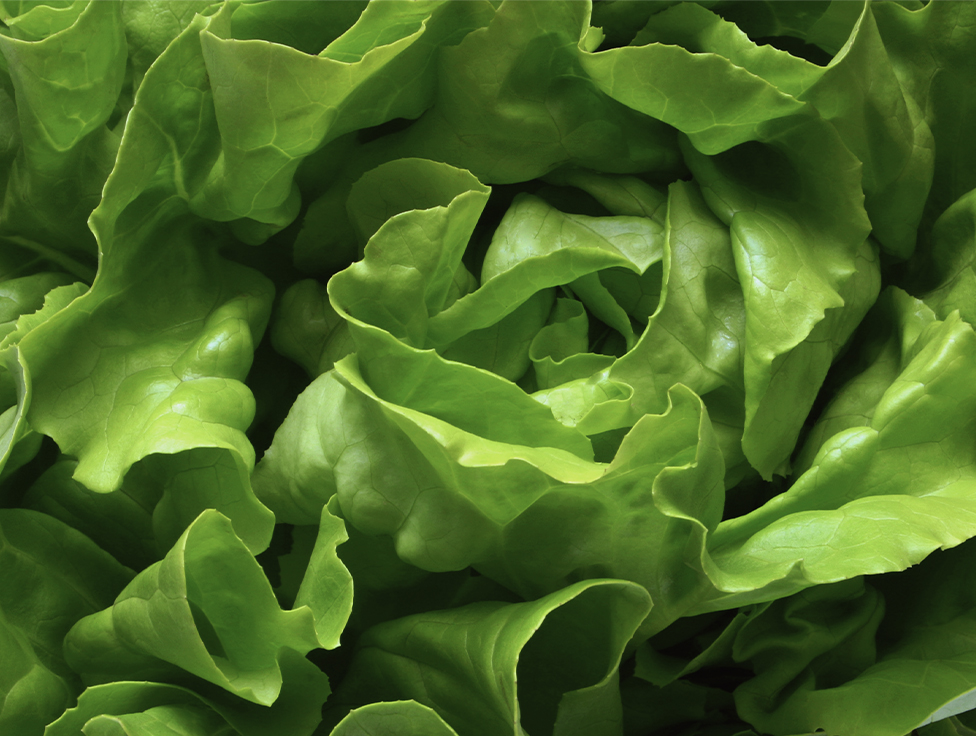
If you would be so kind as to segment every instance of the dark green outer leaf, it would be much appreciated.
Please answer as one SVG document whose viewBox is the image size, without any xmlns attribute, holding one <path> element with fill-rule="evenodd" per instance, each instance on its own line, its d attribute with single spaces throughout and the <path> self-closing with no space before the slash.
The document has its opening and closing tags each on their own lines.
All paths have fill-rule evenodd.
<svg viewBox="0 0 976 736">
<path fill-rule="evenodd" d="M 361 638 L 354 664 L 339 696 L 340 702 L 353 702 L 360 698 L 412 698 L 431 707 L 460 734 L 521 734 L 523 728 L 529 732 L 619 734 L 621 714 L 616 671 L 626 643 L 650 608 L 650 599 L 641 587 L 620 581 L 595 580 L 575 584 L 537 601 L 516 604 L 484 603 L 402 619 L 375 627 Z"/>
<path fill-rule="evenodd" d="M 2 509 L 0 513 L 0 656 L 5 664 L 0 679 L 0 728 L 28 736 L 39 735 L 45 724 L 57 716 L 81 688 L 76 676 L 69 668 L 62 653 L 62 641 L 73 623 L 108 604 L 133 575 L 80 533 L 45 514 L 23 509 Z"/>
</svg>

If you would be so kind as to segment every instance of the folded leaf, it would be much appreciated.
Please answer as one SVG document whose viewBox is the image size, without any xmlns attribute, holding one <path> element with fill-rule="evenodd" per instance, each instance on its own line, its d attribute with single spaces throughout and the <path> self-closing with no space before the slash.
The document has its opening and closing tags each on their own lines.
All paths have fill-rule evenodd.
<svg viewBox="0 0 976 736">
<path fill-rule="evenodd" d="M 274 521 L 273 514 L 254 497 L 249 480 L 231 454 L 215 448 L 201 448 L 172 455 L 153 455 L 134 465 L 119 489 L 107 494 L 92 491 L 74 479 L 77 462 L 64 460 L 50 467 L 31 487 L 23 498 L 22 505 L 47 513 L 86 534 L 119 560 L 136 570 L 141 570 L 162 557 L 203 510 L 210 508 L 218 510 L 230 519 L 237 534 L 254 554 L 268 547 Z"/>
<path fill-rule="evenodd" d="M 696 186 L 677 182 L 670 188 L 665 222 L 662 289 L 659 302 L 636 346 L 606 369 L 608 361 L 591 374 L 535 393 L 536 398 L 551 408 L 560 420 L 589 433 L 629 427 L 645 414 L 665 411 L 668 391 L 675 383 L 683 383 L 707 399 L 715 426 L 722 429 L 720 440 L 732 484 L 741 476 L 745 462 L 741 451 L 743 386 L 742 370 L 745 336 L 745 309 L 727 228 L 710 212 Z M 730 422 L 728 430 L 721 425 Z"/>
<path fill-rule="evenodd" d="M 330 282 L 329 294 L 337 310 L 384 329 L 396 337 L 416 347 L 426 347 L 432 319 L 446 307 L 463 252 L 491 191 L 466 171 L 430 161 L 406 159 L 384 165 L 366 174 L 353 188 L 348 206 L 364 238 L 370 241 L 363 260 L 349 267 Z M 492 324 L 488 323 L 466 326 L 465 332 Z M 426 181 L 424 188 L 412 183 L 416 179 Z"/>
<path fill-rule="evenodd" d="M 698 5 L 688 2 L 662 12 L 634 41 L 640 44 L 652 42 L 676 44 L 696 53 L 716 53 L 773 84 L 780 91 L 813 106 L 838 131 L 846 147 L 863 163 L 862 182 L 865 194 L 865 207 L 874 227 L 874 236 L 883 247 L 903 259 L 914 251 L 917 230 L 932 177 L 934 143 L 930 131 L 914 99 L 904 93 L 879 34 L 870 3 L 864 3 L 849 36 L 826 67 L 821 67 L 769 45 L 757 45 L 734 25 Z M 808 16 L 823 12 L 810 8 Z"/>
<path fill-rule="evenodd" d="M 137 90 L 150 66 L 165 52 L 167 48 L 193 21 L 197 13 L 204 14 L 207 8 L 217 5 L 211 0 L 177 0 L 173 2 L 162 0 L 149 0 L 145 2 L 123 5 L 121 10 L 129 56 L 129 60 L 133 67 L 133 86 Z"/>
<path fill-rule="evenodd" d="M 744 287 L 746 315 L 745 367 L 746 413 L 742 447 L 751 464 L 767 479 L 775 472 L 783 474 L 805 416 L 834 356 L 875 298 L 879 283 L 878 267 L 870 247 L 863 244 L 871 226 L 863 207 L 859 163 L 838 134 L 814 109 L 728 59 L 712 53 L 697 54 L 677 46 L 654 43 L 593 53 L 580 46 L 579 61 L 601 89 L 630 107 L 675 126 L 686 135 L 681 149 L 711 209 L 730 228 L 738 276 Z M 780 411 L 786 393 L 797 410 L 785 414 Z M 647 75 L 651 68 L 668 69 L 667 74 Z M 826 319 L 827 323 L 813 336 L 814 328 Z"/>
<path fill-rule="evenodd" d="M 621 719 L 617 668 L 625 645 L 650 608 L 650 599 L 641 587 L 620 581 L 596 580 L 576 584 L 533 602 L 513 604 L 483 603 L 396 620 L 373 628 L 361 638 L 353 664 L 338 698 L 344 703 L 365 698 L 413 699 L 431 707 L 458 733 L 513 734 L 528 732 L 619 734 Z"/>
<path fill-rule="evenodd" d="M 130 465 L 153 453 L 171 454 L 198 447 L 219 447 L 231 452 L 241 468 L 249 469 L 254 453 L 243 432 L 253 417 L 253 397 L 242 381 L 250 366 L 254 342 L 267 322 L 271 296 L 270 283 L 256 272 L 218 257 L 200 225 L 190 220 L 174 225 L 179 212 L 163 208 L 130 239 L 115 243 L 104 259 L 98 282 L 85 295 L 25 336 L 18 346 L 36 384 L 28 419 L 36 430 L 54 437 L 63 451 L 79 457 L 76 478 L 91 490 L 106 492 L 117 488 Z M 165 247 L 158 241 L 165 227 L 169 229 Z"/>
<path fill-rule="evenodd" d="M 437 62 L 438 85 L 431 109 L 388 144 L 391 152 L 441 160 L 469 170 L 485 183 L 512 183 L 540 177 L 565 162 L 613 173 L 658 172 L 662 178 L 677 172 L 678 162 L 673 145 L 673 131 L 626 108 L 590 81 L 576 57 L 577 43 L 596 44 L 601 36 L 589 28 L 589 4 L 568 3 L 523 4 L 512 2 L 500 4 L 483 28 L 473 30 L 457 43 L 441 50 Z"/>
<path fill-rule="evenodd" d="M 76 705 L 65 712 L 44 731 L 45 736 L 76 736 L 96 734 L 170 734 L 167 728 L 187 721 L 199 729 L 188 733 L 209 736 L 308 736 L 321 719 L 320 709 L 328 693 L 327 679 L 316 667 L 296 653 L 286 651 L 281 658 L 283 684 L 279 698 L 270 706 L 254 704 L 231 695 L 207 683 L 195 682 L 192 689 L 164 683 L 137 681 L 120 681 L 88 687 L 80 696 Z"/>
<path fill-rule="evenodd" d="M 974 547 L 970 543 L 935 555 L 904 573 L 871 578 L 870 585 L 857 580 L 817 588 L 777 602 L 751 618 L 736 636 L 735 659 L 750 662 L 757 675 L 734 692 L 740 714 L 766 734 L 795 734 L 798 730 L 861 736 L 895 736 L 970 709 L 973 703 L 972 672 L 976 662 L 970 634 L 975 610 L 967 579 L 972 575 Z M 864 707 L 873 715 L 864 718 Z"/>
<path fill-rule="evenodd" d="M 674 387 L 666 413 L 645 416 L 628 434 L 610 465 L 586 461 L 552 445 L 540 444 L 549 436 L 542 422 L 533 438 L 507 437 L 491 425 L 499 410 L 487 407 L 465 416 L 467 430 L 456 419 L 435 416 L 412 398 L 457 393 L 453 385 L 437 380 L 425 385 L 441 389 L 406 391 L 386 399 L 374 392 L 350 356 L 312 384 L 298 402 L 255 474 L 255 489 L 280 517 L 308 524 L 334 493 L 345 518 L 362 532 L 392 536 L 401 559 L 430 571 L 459 570 L 472 564 L 489 577 L 529 598 L 548 593 L 582 577 L 614 576 L 639 582 L 650 590 L 657 603 L 646 630 L 663 629 L 711 588 L 699 564 L 706 533 L 719 523 L 723 499 L 723 462 L 699 398 L 684 387 Z M 684 571 L 679 577 L 667 572 L 676 564 Z"/>
<path fill-rule="evenodd" d="M 232 17 L 232 27 L 236 39 L 260 39 L 295 48 L 307 54 L 318 54 L 332 42 L 346 32 L 359 19 L 369 3 L 359 0 L 335 5 L 301 6 L 271 2 L 259 2 L 242 4 L 236 8 Z"/>
<path fill-rule="evenodd" d="M 10 279 L 0 284 L 0 389 L 0 474 L 8 474 L 31 459 L 38 450 L 40 436 L 31 431 L 24 419 L 31 400 L 31 386 L 29 372 L 21 359 L 17 344 L 28 331 L 48 318 L 85 290 L 83 283 L 67 287 L 68 279 L 63 274 L 43 273 Z"/>
<path fill-rule="evenodd" d="M 536 381 L 539 388 L 543 390 L 592 375 L 609 367 L 614 361 L 613 357 L 588 352 L 588 320 L 583 304 L 577 300 L 559 298 L 556 302 L 548 324 L 540 330 L 532 341 L 529 354 L 533 364 Z"/>
<path fill-rule="evenodd" d="M 976 534 L 976 506 L 973 501 L 975 460 L 972 442 L 976 336 L 972 328 L 954 312 L 945 321 L 933 321 L 931 313 L 906 294 L 892 290 L 877 308 L 896 326 L 891 337 L 901 358 L 901 370 L 881 393 L 874 382 L 892 371 L 888 365 L 878 369 L 868 383 L 872 392 L 881 394 L 873 411 L 851 416 L 837 427 L 847 427 L 822 442 L 810 468 L 786 491 L 744 516 L 723 521 L 707 543 L 714 568 L 706 568 L 711 579 L 726 593 L 700 606 L 699 610 L 714 610 L 772 598 L 816 584 L 839 581 L 859 575 L 904 570 L 937 549 L 953 547 Z M 858 404 L 863 381 L 854 380 L 837 401 Z M 866 347 L 884 363 L 891 359 L 871 344 Z M 829 408 L 825 422 L 834 417 Z"/>
<path fill-rule="evenodd" d="M 311 279 L 305 279 L 294 284 L 282 295 L 277 315 L 271 327 L 271 339 L 276 351 L 300 365 L 312 379 L 331 369 L 336 362 L 355 350 L 355 346 L 349 334 L 347 324 L 331 305 L 325 286 Z"/>
<path fill-rule="evenodd" d="M 318 605 L 314 611 L 303 606 L 291 611 L 281 611 L 259 565 L 233 531 L 229 520 L 214 511 L 206 511 L 191 525 L 164 559 L 143 571 L 119 595 L 112 607 L 79 621 L 65 639 L 65 653 L 71 665 L 90 685 L 144 674 L 175 676 L 166 662 L 254 703 L 269 705 L 277 699 L 282 688 L 281 650 L 288 647 L 302 655 L 320 645 L 316 632 Z M 314 592 L 316 602 L 323 593 Z"/>
<path fill-rule="evenodd" d="M 22 501 L 22 506 L 44 513 L 83 533 L 123 564 L 135 570 L 141 570 L 159 559 L 152 530 L 152 511 L 158 499 L 151 486 L 144 484 L 125 484 L 117 491 L 108 494 L 91 492 L 72 477 L 77 463 L 70 460 L 61 460 L 48 468 L 28 490 Z"/>
<path fill-rule="evenodd" d="M 563 213 L 532 195 L 521 195 L 516 198 L 493 237 L 483 265 L 481 287 L 460 299 L 429 321 L 429 339 L 434 347 L 447 344 L 469 330 L 485 327 L 499 320 L 538 291 L 563 284 L 578 283 L 578 279 L 607 268 L 622 267 L 641 275 L 661 257 L 661 227 L 652 220 L 642 217 L 592 217 Z M 592 288 L 579 295 L 593 308 L 595 296 Z M 629 318 L 606 293 L 608 308 L 616 307 L 623 321 Z M 629 320 L 624 328 L 630 332 Z M 597 289 L 601 288 L 597 282 L 592 285 Z"/>
<path fill-rule="evenodd" d="M 679 381 L 703 396 L 724 385 L 742 393 L 742 374 L 745 310 L 728 231 L 709 210 L 695 185 L 678 182 L 670 187 L 666 217 L 664 270 L 660 302 L 637 346 L 612 366 L 610 376 L 633 387 L 635 396 L 634 417 L 660 409 L 671 386 Z"/>
</svg>

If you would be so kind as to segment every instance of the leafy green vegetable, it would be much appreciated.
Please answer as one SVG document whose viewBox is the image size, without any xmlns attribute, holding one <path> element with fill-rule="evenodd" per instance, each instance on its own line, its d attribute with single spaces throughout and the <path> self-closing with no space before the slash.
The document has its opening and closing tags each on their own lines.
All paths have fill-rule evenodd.
<svg viewBox="0 0 976 736">
<path fill-rule="evenodd" d="M 352 667 L 337 700 L 342 704 L 361 698 L 409 696 L 427 702 L 458 729 L 493 734 L 517 733 L 519 725 L 538 732 L 569 733 L 615 733 L 621 725 L 617 667 L 627 641 L 650 608 L 650 599 L 640 586 L 614 581 L 590 581 L 578 583 L 533 602 L 509 604 L 479 603 L 443 612 L 430 612 L 373 627 L 360 640 Z"/>
<path fill-rule="evenodd" d="M 0 687 L 3 707 L 0 711 L 0 724 L 6 730 L 36 735 L 67 706 L 82 689 L 78 675 L 72 671 L 62 653 L 62 643 L 72 624 L 110 601 L 114 590 L 128 582 L 133 574 L 82 534 L 59 521 L 41 513 L 24 509 L 3 509 L 0 515 L 0 645 L 5 665 Z"/>
<path fill-rule="evenodd" d="M 971 584 L 976 523 L 976 154 L 972 133 L 976 5 L 915 0 L 852 2 L 407 0 L 288 3 L 265 0 L 0 0 L 0 662 L 0 732 L 28 736 L 373 736 L 523 734 L 634 736 L 960 736 L 976 729 Z"/>
</svg>

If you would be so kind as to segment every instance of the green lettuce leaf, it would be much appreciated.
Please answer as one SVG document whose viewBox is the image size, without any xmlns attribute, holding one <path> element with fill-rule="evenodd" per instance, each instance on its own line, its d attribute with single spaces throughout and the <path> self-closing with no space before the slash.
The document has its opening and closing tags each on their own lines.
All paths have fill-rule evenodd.
<svg viewBox="0 0 976 736">
<path fill-rule="evenodd" d="M 382 398 L 368 385 L 351 356 L 314 382 L 299 399 L 255 473 L 254 484 L 259 495 L 281 518 L 308 525 L 335 493 L 344 517 L 362 532 L 393 536 L 400 558 L 430 571 L 458 570 L 473 565 L 498 582 L 530 598 L 556 590 L 577 578 L 612 575 L 639 582 L 653 592 L 656 605 L 647 629 L 664 628 L 709 589 L 699 561 L 707 530 L 714 529 L 721 515 L 723 462 L 700 400 L 686 388 L 675 387 L 665 414 L 645 416 L 627 436 L 610 465 L 589 462 L 554 446 L 538 446 L 558 424 L 529 433 L 529 417 L 522 420 L 524 439 L 519 440 L 494 405 L 462 415 L 469 428 L 429 412 L 440 404 L 400 403 L 405 399 L 458 393 L 428 368 L 429 389 L 413 389 L 399 381 L 400 397 Z M 680 558 L 681 583 L 668 571 Z M 508 435 L 485 436 L 504 427 Z"/>
<path fill-rule="evenodd" d="M 767 734 L 794 734 L 799 730 L 838 734 L 856 733 L 871 736 L 907 732 L 970 709 L 974 701 L 971 670 L 976 664 L 971 635 L 974 606 L 967 579 L 972 575 L 974 547 L 968 544 L 933 555 L 923 563 L 899 575 L 870 578 L 870 584 L 860 579 L 815 588 L 776 602 L 751 616 L 735 637 L 734 658 L 749 663 L 757 676 L 737 688 L 734 694 L 740 715 Z M 871 717 L 865 718 L 861 709 L 868 707 Z"/>
<path fill-rule="evenodd" d="M 682 151 L 712 211 L 730 228 L 737 271 L 744 288 L 746 319 L 745 364 L 745 424 L 741 446 L 750 463 L 767 479 L 775 472 L 784 474 L 804 418 L 835 355 L 875 298 L 879 281 L 877 260 L 865 239 L 871 227 L 863 206 L 859 163 L 835 129 L 820 117 L 814 107 L 776 88 L 773 84 L 716 54 L 692 52 L 679 46 L 653 43 L 592 53 L 581 46 L 578 54 L 584 68 L 604 92 L 635 109 L 675 126 L 685 134 Z M 669 71 L 651 78 L 644 70 L 658 67 Z M 795 412 L 781 412 L 787 394 Z"/>
<path fill-rule="evenodd" d="M 589 322 L 582 302 L 566 298 L 558 298 L 550 316 L 548 324 L 538 331 L 531 344 L 529 354 L 533 367 L 537 388 L 543 390 L 576 380 L 586 378 L 609 367 L 614 361 L 614 357 L 588 352 L 589 340 Z"/>
<path fill-rule="evenodd" d="M 482 28 L 473 29 L 458 42 L 442 49 L 437 60 L 438 83 L 433 104 L 418 121 L 386 143 L 391 155 L 430 158 L 468 169 L 486 183 L 510 183 L 538 178 L 566 162 L 611 173 L 655 172 L 663 179 L 672 178 L 679 168 L 672 129 L 630 111 L 590 81 L 576 57 L 576 44 L 597 44 L 601 34 L 589 30 L 589 3 L 527 4 L 508 2 L 500 4 Z"/>
<path fill-rule="evenodd" d="M 641 587 L 620 581 L 602 580 L 578 583 L 534 602 L 510 604 L 488 602 L 396 620 L 373 628 L 360 639 L 353 664 L 338 697 L 343 704 L 364 698 L 413 699 L 434 709 L 451 727 L 462 733 L 517 734 L 524 730 L 538 732 L 612 734 L 620 731 L 621 715 L 617 670 L 625 645 L 651 607 L 648 595 Z"/>
<path fill-rule="evenodd" d="M 712 159 L 685 149 L 707 201 L 730 228 L 735 262 L 745 301 L 745 422 L 742 447 L 751 464 L 767 479 L 775 472 L 785 474 L 799 431 L 834 358 L 876 298 L 881 284 L 876 246 L 868 240 L 865 213 L 857 202 L 861 197 L 856 178 L 848 177 L 846 190 L 832 173 L 855 163 L 831 129 L 812 123 L 788 128 L 770 148 L 739 147 Z M 806 181 L 760 183 L 769 165 L 784 171 L 803 170 Z"/>
<path fill-rule="evenodd" d="M 66 286 L 70 279 L 60 273 L 43 272 L 0 281 L 0 391 L 0 476 L 7 475 L 34 457 L 39 448 L 41 436 L 31 430 L 25 421 L 26 413 L 31 401 L 31 387 L 29 371 L 21 358 L 17 344 L 24 335 L 84 291 L 84 285 Z"/>
<path fill-rule="evenodd" d="M 943 319 L 957 309 L 961 317 L 971 324 L 976 323 L 976 272 L 974 268 L 976 257 L 976 188 L 958 199 L 936 220 L 931 231 L 931 254 L 925 272 L 919 276 L 918 281 L 925 291 L 924 301 Z"/>
<path fill-rule="evenodd" d="M 426 347 L 433 320 L 457 296 L 455 281 L 463 253 L 490 191 L 467 171 L 429 161 L 406 159 L 384 165 L 366 174 L 353 188 L 348 205 L 350 213 L 364 241 L 369 241 L 364 259 L 345 270 L 331 281 L 329 292 L 337 311 L 386 330 L 392 335 L 415 347 Z M 492 324 L 493 320 L 484 324 L 466 326 L 465 332 Z M 415 184 L 417 180 L 426 182 L 422 188 Z M 416 247 L 418 242 L 428 244 L 425 248 Z M 446 344 L 464 332 L 440 343 Z"/>
<path fill-rule="evenodd" d="M 0 513 L 0 657 L 4 663 L 0 681 L 0 727 L 3 731 L 31 736 L 39 736 L 47 723 L 57 717 L 82 689 L 81 683 L 68 666 L 62 653 L 62 640 L 73 624 L 107 604 L 131 578 L 131 573 L 79 532 L 44 514 L 24 509 L 2 509 Z"/>
<path fill-rule="evenodd" d="M 317 54 L 348 30 L 359 18 L 369 4 L 361 0 L 355 0 L 337 5 L 333 4 L 306 6 L 279 3 L 266 0 L 239 4 L 232 16 L 233 37 L 240 40 L 260 39 L 291 47 L 308 54 Z"/>
<path fill-rule="evenodd" d="M 303 158 L 341 134 L 403 116 L 416 117 L 426 107 L 429 94 L 423 73 L 436 42 L 454 31 L 457 20 L 477 23 L 477 13 L 451 3 L 424 2 L 408 9 L 396 3 L 367 12 L 317 57 L 287 46 L 232 36 L 234 4 L 226 4 L 210 16 L 197 14 L 187 23 L 189 12 L 203 7 L 180 8 L 180 20 L 167 19 L 161 37 L 181 29 L 143 76 L 128 118 L 119 157 L 100 209 L 109 222 L 156 179 L 188 203 L 195 214 L 220 222 L 233 221 L 235 234 L 245 242 L 261 243 L 298 216 L 300 196 L 293 178 Z M 147 23 L 154 29 L 156 11 L 147 5 L 144 17 L 130 18 L 134 36 L 145 40 Z M 397 91 L 397 79 L 406 83 L 381 108 L 364 102 Z M 244 119 L 239 115 L 241 94 L 248 100 Z M 151 32 L 143 50 L 160 43 Z M 101 224 L 102 242 L 109 226 Z M 243 35 L 248 36 L 247 23 L 242 21 Z"/>
<path fill-rule="evenodd" d="M 44 256 L 57 257 L 58 251 L 68 254 L 60 259 L 65 266 L 78 259 L 84 267 L 93 262 L 94 243 L 85 221 L 99 201 L 102 187 L 113 166 L 120 138 L 107 127 L 123 84 L 126 64 L 126 47 L 119 3 L 78 2 L 60 10 L 37 5 L 8 21 L 13 33 L 0 36 L 0 47 L 14 90 L 21 144 L 10 171 L 0 217 L 2 234 L 17 236 L 17 242 Z M 92 45 L 91 38 L 99 38 L 99 43 Z"/>
<path fill-rule="evenodd" d="M 33 736 L 332 736 L 351 733 L 666 736 L 957 736 L 975 729 L 969 579 L 976 526 L 976 318 L 973 93 L 976 18 L 971 3 L 616 0 L 530 3 L 511 0 L 361 2 L 0 0 L 0 734 Z"/>
<path fill-rule="evenodd" d="M 680 382 L 706 398 L 729 473 L 727 485 L 735 484 L 748 467 L 741 449 L 743 419 L 741 408 L 744 390 L 742 370 L 745 336 L 745 309 L 727 228 L 710 212 L 696 186 L 678 182 L 670 188 L 664 219 L 663 267 L 661 291 L 657 306 L 635 347 L 614 362 L 603 356 L 566 358 L 567 367 L 580 372 L 558 385 L 540 386 L 534 397 L 551 408 L 561 421 L 590 434 L 630 427 L 645 414 L 665 411 L 669 388 Z"/>
<path fill-rule="evenodd" d="M 384 400 L 363 379 L 358 358 L 349 355 L 332 371 L 318 378 L 299 398 L 256 471 L 253 480 L 258 496 L 273 509 L 278 517 L 294 523 L 315 523 L 321 508 L 335 492 L 337 483 L 368 504 L 370 481 L 364 487 L 357 479 L 374 463 L 387 467 L 398 476 L 404 463 L 411 463 L 411 434 L 417 437 L 442 434 L 446 443 L 452 435 L 469 438 L 475 447 L 483 446 L 493 466 L 508 455 L 521 456 L 553 472 L 562 464 L 565 476 L 601 474 L 580 456 L 593 455 L 588 440 L 577 432 L 558 423 L 546 409 L 506 381 L 477 369 L 444 361 L 430 351 L 412 351 L 394 341 L 381 345 L 388 349 L 374 354 L 374 374 L 380 387 L 391 391 Z M 395 512 L 396 504 L 380 503 L 390 511 L 367 522 L 370 533 L 388 532 L 402 525 L 402 512 Z M 358 452 L 367 452 L 365 466 L 351 451 L 349 430 L 356 428 Z M 394 416 L 401 416 L 409 434 L 405 435 L 380 407 Z M 444 399 L 462 392 L 469 402 L 451 402 Z M 447 452 L 445 460 L 457 452 L 448 445 L 435 453 Z M 428 464 L 417 455 L 418 469 Z M 331 421 L 341 411 L 342 424 Z M 434 569 L 457 569 L 439 564 Z M 409 376 L 409 383 L 394 379 Z M 499 468 L 501 473 L 520 472 Z M 348 471 L 348 482 L 341 476 Z"/>
<path fill-rule="evenodd" d="M 152 512 L 159 499 L 148 485 L 126 483 L 118 491 L 108 494 L 92 492 L 72 478 L 77 464 L 71 460 L 62 459 L 48 468 L 27 491 L 21 502 L 22 506 L 44 513 L 83 533 L 116 559 L 134 570 L 141 570 L 159 559 L 152 527 Z"/>
<path fill-rule="evenodd" d="M 349 333 L 347 323 L 331 305 L 326 287 L 312 279 L 305 279 L 292 285 L 282 296 L 270 331 L 272 343 L 277 352 L 295 362 L 303 368 L 310 378 L 314 378 L 330 370 L 336 362 L 355 350 L 355 345 Z"/>
<path fill-rule="evenodd" d="M 244 433 L 254 414 L 253 396 L 242 382 L 250 366 L 254 341 L 266 325 L 271 296 L 269 283 L 256 272 L 223 260 L 212 247 L 199 248 L 197 239 L 204 234 L 192 220 L 171 229 L 167 247 L 159 249 L 159 227 L 173 222 L 165 211 L 156 214 L 134 238 L 136 242 L 104 258 L 99 278 L 91 290 L 25 336 L 17 346 L 36 386 L 27 416 L 33 428 L 56 439 L 63 451 L 79 458 L 74 478 L 93 491 L 108 492 L 118 488 L 130 466 L 152 454 L 173 455 L 198 448 L 218 448 L 229 455 L 230 460 L 178 458 L 165 462 L 174 475 L 191 466 L 219 468 L 234 465 L 221 475 L 221 483 L 240 486 L 222 493 L 246 498 L 250 493 L 248 478 L 254 452 Z M 273 519 L 265 509 L 240 510 L 253 530 L 240 530 L 256 548 L 268 543 Z M 75 357 L 66 363 L 63 351 Z M 169 533 L 172 540 L 182 529 Z"/>
<path fill-rule="evenodd" d="M 275 702 L 282 688 L 281 650 L 288 648 L 302 655 L 321 645 L 335 646 L 344 621 L 343 606 L 334 599 L 352 585 L 328 546 L 339 539 L 333 528 L 313 555 L 314 571 L 340 570 L 325 577 L 319 574 L 296 609 L 282 612 L 260 567 L 233 530 L 230 521 L 215 511 L 205 511 L 186 531 L 163 560 L 142 571 L 118 596 L 113 606 L 79 621 L 65 639 L 65 654 L 70 664 L 89 685 L 136 677 L 151 679 L 181 677 L 174 666 L 216 685 L 244 699 L 266 706 Z"/>
<path fill-rule="evenodd" d="M 214 8 L 219 4 L 210 0 L 148 0 L 144 2 L 122 4 L 121 12 L 126 42 L 128 49 L 128 62 L 132 67 L 132 87 L 138 89 L 149 68 L 166 50 L 169 45 L 191 24 L 198 13 L 206 16 L 208 8 Z"/>
<path fill-rule="evenodd" d="M 134 569 L 141 570 L 164 556 L 188 526 L 206 509 L 216 509 L 230 519 L 237 534 L 254 554 L 267 548 L 274 516 L 253 494 L 249 480 L 231 453 L 213 448 L 199 448 L 172 455 L 153 455 L 136 464 L 126 476 L 120 488 L 110 493 L 94 492 L 75 479 L 77 462 L 63 459 L 49 468 L 28 490 L 21 502 L 22 506 L 42 511 L 83 532 L 118 559 Z"/>
<path fill-rule="evenodd" d="M 914 100 L 935 141 L 935 164 L 931 190 L 919 236 L 924 244 L 931 224 L 954 202 L 965 193 L 976 188 L 976 177 L 973 173 L 976 159 L 976 147 L 966 125 L 976 110 L 976 98 L 968 82 L 973 73 L 976 34 L 972 32 L 975 9 L 968 4 L 929 3 L 921 7 L 903 7 L 896 3 L 871 4 L 880 34 L 898 80 L 910 98 Z"/>
<path fill-rule="evenodd" d="M 652 42 L 676 44 L 696 53 L 716 53 L 773 84 L 778 90 L 815 107 L 818 113 L 836 129 L 845 145 L 862 163 L 862 184 L 865 195 L 865 209 L 871 219 L 874 237 L 890 252 L 905 259 L 915 248 L 916 233 L 932 178 L 934 145 L 931 133 L 914 99 L 903 91 L 881 39 L 870 3 L 864 4 L 845 41 L 825 68 L 768 45 L 756 45 L 735 25 L 693 3 L 679 5 L 660 14 L 634 40 L 638 45 Z M 810 9 L 808 17 L 824 11 Z"/>
<path fill-rule="evenodd" d="M 441 719 L 434 710 L 413 700 L 380 702 L 354 709 L 330 732 L 332 736 L 456 736 L 456 732 Z"/>
<path fill-rule="evenodd" d="M 642 217 L 592 217 L 562 213 L 541 199 L 528 195 L 519 195 L 494 234 L 483 264 L 480 289 L 460 298 L 430 321 L 429 339 L 433 346 L 446 345 L 469 329 L 486 327 L 504 317 L 534 294 L 550 287 L 569 284 L 594 314 L 623 333 L 631 346 L 635 340 L 628 316 L 598 281 L 591 281 L 588 289 L 582 279 L 608 268 L 624 268 L 641 275 L 654 263 L 661 259 L 662 229 L 652 220 Z"/>
<path fill-rule="evenodd" d="M 817 584 L 833 582 L 860 575 L 903 570 L 937 549 L 955 546 L 976 534 L 972 496 L 975 461 L 970 440 L 972 432 L 973 371 L 976 334 L 955 312 L 943 321 L 935 320 L 931 312 L 903 292 L 889 289 L 875 310 L 892 326 L 888 346 L 868 343 L 864 349 L 877 356 L 875 364 L 839 392 L 834 409 L 827 408 L 823 422 L 836 434 L 816 433 L 814 443 L 824 438 L 809 469 L 787 490 L 750 513 L 723 521 L 709 539 L 710 577 L 724 593 L 698 608 L 702 612 L 770 599 Z"/>
<path fill-rule="evenodd" d="M 313 665 L 295 652 L 285 650 L 280 660 L 283 681 L 280 696 L 271 706 L 254 704 L 231 695 L 208 683 L 194 682 L 192 689 L 164 683 L 140 681 L 117 681 L 85 688 L 74 707 L 68 709 L 45 729 L 44 736 L 90 736 L 94 734 L 138 734 L 171 736 L 174 728 L 183 728 L 175 733 L 198 736 L 307 736 L 321 720 L 321 707 L 328 693 L 327 677 Z"/>
</svg>

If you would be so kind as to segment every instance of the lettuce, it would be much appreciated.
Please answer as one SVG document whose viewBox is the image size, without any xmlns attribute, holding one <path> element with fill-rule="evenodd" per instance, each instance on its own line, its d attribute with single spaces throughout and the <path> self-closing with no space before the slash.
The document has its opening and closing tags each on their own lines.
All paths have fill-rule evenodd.
<svg viewBox="0 0 976 736">
<path fill-rule="evenodd" d="M 976 142 L 968 124 L 976 115 L 976 4 L 908 0 L 861 2 L 402 0 L 363 2 L 0 0 L 0 662 L 0 733 L 18 736 L 384 736 L 437 735 L 762 736 L 951 736 L 976 732 L 976 541 Z"/>
</svg>

